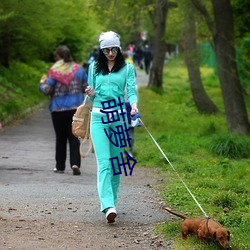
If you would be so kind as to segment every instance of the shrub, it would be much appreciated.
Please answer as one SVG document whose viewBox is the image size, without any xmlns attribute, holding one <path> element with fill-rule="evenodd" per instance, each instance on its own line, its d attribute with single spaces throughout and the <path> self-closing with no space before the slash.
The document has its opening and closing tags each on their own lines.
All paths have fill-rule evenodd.
<svg viewBox="0 0 250 250">
<path fill-rule="evenodd" d="M 245 158 L 249 158 L 250 154 L 250 150 L 249 141 L 247 142 L 248 138 L 242 138 L 238 136 L 234 135 L 229 135 L 223 136 L 223 135 L 213 139 L 211 145 L 211 150 L 213 154 L 234 159 Z"/>
</svg>

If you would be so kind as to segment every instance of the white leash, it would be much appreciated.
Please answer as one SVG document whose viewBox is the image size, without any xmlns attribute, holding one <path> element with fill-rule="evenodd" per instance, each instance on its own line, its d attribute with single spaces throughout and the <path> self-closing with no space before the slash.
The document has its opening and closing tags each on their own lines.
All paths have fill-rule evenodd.
<svg viewBox="0 0 250 250">
<path fill-rule="evenodd" d="M 163 151 L 160 147 L 159 145 L 154 138 L 145 125 L 140 118 L 139 118 L 141 122 L 152 139 L 154 143 L 155 143 L 158 148 L 169 164 L 176 173 L 179 178 L 187 190 L 198 206 L 205 216 L 205 217 L 209 218 L 208 217 L 206 213 L 201 206 L 192 193 L 188 187 L 182 179 L 173 165 Z"/>
</svg>

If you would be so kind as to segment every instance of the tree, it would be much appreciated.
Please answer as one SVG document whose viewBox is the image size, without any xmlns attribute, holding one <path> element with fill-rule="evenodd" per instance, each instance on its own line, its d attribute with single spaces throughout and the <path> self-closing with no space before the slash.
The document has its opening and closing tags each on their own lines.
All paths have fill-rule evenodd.
<svg viewBox="0 0 250 250">
<path fill-rule="evenodd" d="M 13 0 L 1 0 L 0 3 L 0 63 L 8 68 L 11 59 L 27 62 L 37 59 L 48 60 L 55 48 L 60 44 L 65 43 L 71 49 L 74 59 L 82 60 L 83 52 L 89 45 L 89 50 L 93 45 L 94 29 L 89 27 L 95 27 L 95 20 L 91 15 L 92 11 L 85 11 L 89 1 L 82 0 L 71 2 L 62 0 L 52 1 L 36 0 L 34 9 L 34 0 L 19 1 Z"/>
<path fill-rule="evenodd" d="M 93 0 L 92 5 L 96 14 L 98 22 L 101 24 L 103 29 L 100 31 L 112 30 L 118 33 L 121 37 L 122 46 L 125 50 L 125 46 L 131 42 L 140 43 L 141 41 L 140 35 L 141 31 L 145 29 L 145 25 L 147 28 L 148 34 L 151 35 L 152 19 L 154 15 L 154 4 L 155 0 L 142 0 L 138 1 L 130 0 L 125 0 L 121 1 L 113 0 L 108 1 L 108 5 L 106 0 Z"/>
<path fill-rule="evenodd" d="M 188 71 L 189 79 L 191 90 L 196 106 L 200 113 L 207 113 L 209 114 L 218 112 L 218 108 L 216 106 L 211 100 L 207 94 L 202 83 L 200 72 L 200 59 L 199 55 L 197 51 L 196 36 L 196 30 L 195 19 L 194 14 L 190 14 L 195 12 L 193 12 L 193 7 L 188 2 L 185 8 L 185 24 L 184 33 L 185 47 L 184 47 L 186 58 L 186 62 Z"/>
<path fill-rule="evenodd" d="M 230 0 L 212 0 L 212 4 L 214 16 L 214 22 L 203 3 L 199 0 L 191 0 L 194 5 L 197 9 L 204 17 L 212 35 L 218 68 L 218 72 L 222 93 L 228 129 L 231 132 L 239 134 L 250 134 L 250 125 L 244 100 L 243 93 L 238 74 L 234 44 L 233 19 L 232 9 L 231 7 Z"/>
<path fill-rule="evenodd" d="M 162 89 L 163 85 L 162 76 L 163 78 L 163 70 L 165 58 L 166 48 L 166 43 L 164 39 L 164 38 L 166 27 L 167 14 L 169 9 L 178 6 L 174 3 L 170 2 L 167 0 L 157 0 L 156 3 L 155 27 L 155 32 L 153 44 L 154 53 L 152 65 L 150 72 L 148 87 L 150 88 L 152 87 L 156 87 L 160 89 Z"/>
</svg>

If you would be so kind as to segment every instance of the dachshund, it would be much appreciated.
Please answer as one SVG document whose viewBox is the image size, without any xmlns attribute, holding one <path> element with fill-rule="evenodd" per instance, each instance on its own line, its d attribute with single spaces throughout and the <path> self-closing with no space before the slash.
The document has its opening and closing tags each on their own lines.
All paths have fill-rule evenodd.
<svg viewBox="0 0 250 250">
<path fill-rule="evenodd" d="M 183 219 L 183 222 L 181 228 L 182 235 L 183 239 L 187 239 L 187 235 L 190 234 L 196 235 L 200 240 L 201 242 L 205 240 L 218 242 L 223 248 L 224 249 L 231 249 L 229 242 L 230 240 L 230 233 L 228 229 L 222 227 L 220 223 L 209 218 L 188 218 L 184 215 L 174 212 L 170 209 L 165 207 L 163 207 L 163 209 L 174 215 Z"/>
</svg>

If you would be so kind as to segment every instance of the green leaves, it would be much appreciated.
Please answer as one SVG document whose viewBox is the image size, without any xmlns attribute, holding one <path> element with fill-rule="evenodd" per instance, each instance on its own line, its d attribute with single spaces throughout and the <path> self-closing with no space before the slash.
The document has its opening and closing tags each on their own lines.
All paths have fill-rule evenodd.
<svg viewBox="0 0 250 250">
<path fill-rule="evenodd" d="M 90 18 L 92 11 L 88 9 L 88 1 L 82 0 L 69 2 L 61 0 L 54 1 L 40 0 L 34 1 L 28 0 L 24 1 L 6 0 L 0 1 L 0 64 L 8 67 L 11 59 L 17 59 L 25 62 L 29 62 L 35 59 L 49 60 L 55 48 L 60 44 L 65 43 L 72 51 L 74 59 L 83 61 L 84 51 L 88 54 L 90 49 L 96 41 L 95 26 L 95 20 Z"/>
</svg>

